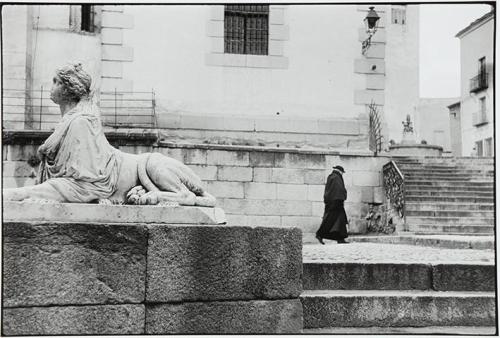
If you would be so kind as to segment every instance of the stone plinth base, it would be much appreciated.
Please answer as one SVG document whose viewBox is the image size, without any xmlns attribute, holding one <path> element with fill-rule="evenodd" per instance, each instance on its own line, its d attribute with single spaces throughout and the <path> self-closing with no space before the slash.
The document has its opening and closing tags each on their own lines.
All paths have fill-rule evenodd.
<svg viewBox="0 0 500 338">
<path fill-rule="evenodd" d="M 83 205 L 73 204 L 42 204 L 19 202 L 5 202 L 4 207 L 3 238 L 3 335 L 38 335 L 220 333 L 299 333 L 302 329 L 302 307 L 299 298 L 302 288 L 301 232 L 298 228 L 235 227 L 216 224 L 225 218 L 221 209 L 189 207 L 168 207 Z"/>
<path fill-rule="evenodd" d="M 398 144 L 389 146 L 389 154 L 392 156 L 422 156 L 420 157 L 429 156 L 442 156 L 443 148 L 440 146 L 424 144 Z"/>
</svg>

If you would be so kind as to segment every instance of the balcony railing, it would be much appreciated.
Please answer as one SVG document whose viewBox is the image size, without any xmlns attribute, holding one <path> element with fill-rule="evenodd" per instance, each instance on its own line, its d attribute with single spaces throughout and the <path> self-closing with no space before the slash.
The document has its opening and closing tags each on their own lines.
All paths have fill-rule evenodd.
<svg viewBox="0 0 500 338">
<path fill-rule="evenodd" d="M 473 126 L 478 126 L 489 123 L 488 122 L 487 114 L 486 110 L 479 110 L 481 111 L 474 112 L 472 115 L 472 121 Z"/>
<path fill-rule="evenodd" d="M 14 125 L 21 126 L 21 129 L 42 130 L 52 130 L 61 119 L 60 107 L 51 101 L 50 96 L 50 90 L 42 88 L 30 91 L 11 89 L 3 89 L 2 93 L 3 101 L 3 121 L 4 125 Z M 111 92 L 100 92 L 98 100 L 101 114 L 101 118 L 104 126 L 115 128 L 136 128 L 151 129 L 156 128 L 157 124 L 155 111 L 156 105 L 155 92 L 125 92 L 113 91 Z"/>
<path fill-rule="evenodd" d="M 488 88 L 488 73 L 486 72 L 480 72 L 479 74 L 471 79 L 470 80 L 470 92 L 477 92 Z"/>
</svg>

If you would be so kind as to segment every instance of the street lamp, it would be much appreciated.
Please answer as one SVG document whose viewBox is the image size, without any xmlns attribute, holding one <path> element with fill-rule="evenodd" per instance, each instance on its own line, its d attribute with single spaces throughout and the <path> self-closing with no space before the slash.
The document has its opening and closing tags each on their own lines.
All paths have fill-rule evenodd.
<svg viewBox="0 0 500 338">
<path fill-rule="evenodd" d="M 372 36 L 376 33 L 378 27 L 377 25 L 380 18 L 377 13 L 374 9 L 375 7 L 371 6 L 369 11 L 367 15 L 364 20 L 366 33 L 368 34 L 368 37 L 362 43 L 362 54 L 364 55 L 370 46 L 371 44 L 371 40 Z"/>
</svg>

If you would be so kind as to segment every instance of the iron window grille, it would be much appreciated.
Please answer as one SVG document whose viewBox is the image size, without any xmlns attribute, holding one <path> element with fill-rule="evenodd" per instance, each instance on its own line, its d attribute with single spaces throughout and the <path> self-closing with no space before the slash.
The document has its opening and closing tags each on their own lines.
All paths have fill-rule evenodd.
<svg viewBox="0 0 500 338">
<path fill-rule="evenodd" d="M 406 23 L 406 5 L 393 5 L 391 9 L 391 13 L 392 23 L 395 24 L 405 25 Z"/>
<path fill-rule="evenodd" d="M 268 27 L 269 15 L 269 5 L 225 5 L 224 20 L 224 52 L 234 54 L 268 55 L 268 39 L 269 31 Z"/>
<path fill-rule="evenodd" d="M 94 32 L 94 13 L 93 6 L 91 5 L 82 5 L 81 8 L 81 31 L 92 32 Z"/>
</svg>

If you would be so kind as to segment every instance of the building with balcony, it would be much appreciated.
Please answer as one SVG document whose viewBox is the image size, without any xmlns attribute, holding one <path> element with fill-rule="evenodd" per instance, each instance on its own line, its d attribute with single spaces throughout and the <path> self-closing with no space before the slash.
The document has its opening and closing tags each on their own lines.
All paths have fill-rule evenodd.
<svg viewBox="0 0 500 338">
<path fill-rule="evenodd" d="M 455 35 L 460 39 L 461 91 L 461 96 L 458 102 L 449 106 L 450 114 L 450 124 L 454 130 L 460 130 L 459 134 L 452 130 L 452 136 L 459 137 L 459 141 L 451 141 L 456 145 L 461 144 L 461 152 L 456 156 L 494 156 L 494 143 L 493 139 L 494 127 L 494 90 L 493 86 L 494 72 L 494 11 L 491 11 L 473 22 Z"/>
<path fill-rule="evenodd" d="M 418 58 L 419 5 L 377 5 L 375 9 L 380 17 L 379 26 L 366 53 L 361 54 L 361 44 L 367 37 L 363 21 L 368 12 L 368 5 L 280 5 L 236 6 L 212 5 L 165 5 L 151 6 L 129 5 L 7 5 L 3 7 L 3 63 L 4 129 L 51 129 L 59 118 L 57 109 L 47 97 L 54 70 L 68 61 L 80 60 L 93 77 L 96 94 L 106 123 L 115 127 L 156 127 L 169 139 L 208 143 L 220 141 L 280 145 L 311 146 L 346 149 L 368 149 L 368 105 L 374 103 L 382 115 L 384 139 L 399 141 L 401 137 L 401 122 L 408 112 L 414 111 L 419 99 Z"/>
</svg>

